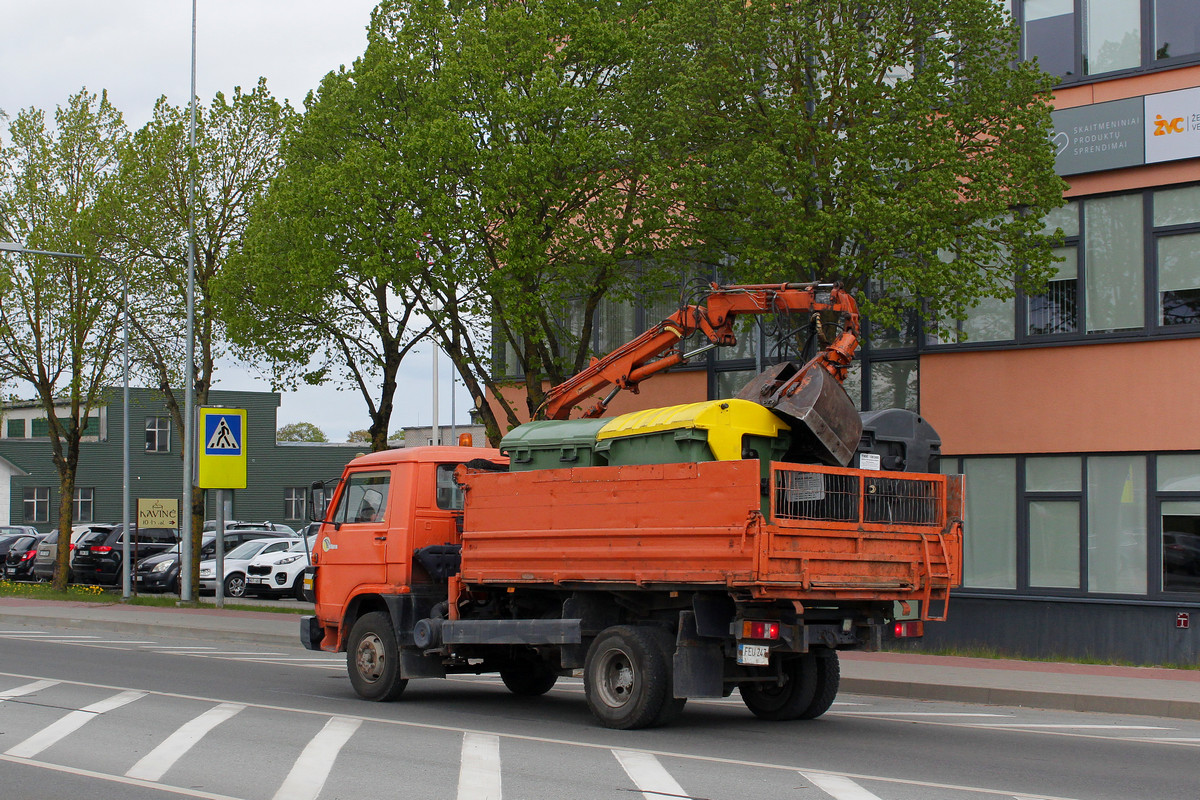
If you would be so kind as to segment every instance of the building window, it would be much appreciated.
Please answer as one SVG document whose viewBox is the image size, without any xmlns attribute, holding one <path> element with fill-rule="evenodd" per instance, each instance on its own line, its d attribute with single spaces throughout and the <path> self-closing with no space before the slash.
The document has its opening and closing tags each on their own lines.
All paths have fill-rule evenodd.
<svg viewBox="0 0 1200 800">
<path fill-rule="evenodd" d="M 1046 292 L 1027 298 L 1027 333 L 1032 336 L 1074 333 L 1078 330 L 1078 247 L 1080 227 L 1080 203 L 1073 201 L 1047 215 L 1045 228 L 1050 232 L 1061 230 L 1064 237 L 1064 246 L 1054 249 L 1054 255 L 1059 261 L 1056 275 L 1048 281 Z"/>
<path fill-rule="evenodd" d="M 1162 555 L 1162 587 L 1164 592 L 1184 592 L 1200 596 L 1200 455 L 1190 454 L 1159 455 L 1156 460 L 1157 488 L 1160 494 L 1159 514 Z"/>
<path fill-rule="evenodd" d="M 73 522 L 78 524 L 94 522 L 94 488 L 82 488 L 76 487 L 74 491 L 72 501 L 72 512 Z"/>
<path fill-rule="evenodd" d="M 1081 459 L 1077 457 L 1036 457 L 1025 460 L 1025 484 L 1029 543 L 1028 566 L 1028 584 L 1032 588 L 1080 589 L 1081 477 Z"/>
<path fill-rule="evenodd" d="M 1082 76 L 1093 76 L 1142 67 L 1152 67 L 1165 60 L 1179 61 L 1195 57 L 1200 51 L 1200 21 L 1194 0 L 1025 0 L 1014 5 L 1014 12 L 1019 14 L 1022 34 L 1022 55 L 1025 60 L 1035 60 L 1049 74 L 1068 80 Z"/>
<path fill-rule="evenodd" d="M 1146 464 L 1144 456 L 1095 456 L 1087 459 L 1088 528 L 1087 533 L 1088 561 L 1088 591 L 1097 593 L 1145 594 L 1147 590 L 1146 481 Z"/>
<path fill-rule="evenodd" d="M 26 438 L 26 420 L 22 419 L 8 419 L 6 422 L 6 434 L 7 438 Z"/>
<path fill-rule="evenodd" d="M 306 503 L 307 489 L 304 487 L 290 487 L 284 489 L 284 518 L 287 520 L 302 520 L 306 518 Z"/>
<path fill-rule="evenodd" d="M 968 488 L 964 543 L 964 586 L 968 588 L 1016 589 L 1016 557 L 1017 547 L 1015 458 L 974 458 L 965 460 L 963 469 L 968 487 L 980 487 L 974 490 Z"/>
<path fill-rule="evenodd" d="M 1137 67 L 1141 64 L 1141 0 L 1083 0 L 1084 38 L 1084 72 L 1087 76 Z"/>
<path fill-rule="evenodd" d="M 1158 297 L 1158 323 L 1163 326 L 1200 323 L 1200 185 L 1160 190 L 1153 193 L 1153 221 L 1155 240 L 1155 267 Z"/>
<path fill-rule="evenodd" d="M 1137 193 L 1085 200 L 1083 241 L 1084 257 L 1086 329 L 1088 333 L 1137 330 L 1144 327 L 1144 264 L 1142 195 Z"/>
<path fill-rule="evenodd" d="M 1200 53 L 1200 16 L 1197 12 L 1195 0 L 1153 0 L 1154 57 L 1156 61 Z"/>
<path fill-rule="evenodd" d="M 32 437 L 39 438 L 48 438 L 50 434 L 50 426 L 47 418 L 43 417 L 41 418 L 36 418 L 32 420 Z"/>
<path fill-rule="evenodd" d="M 50 491 L 48 487 L 27 487 L 23 489 L 24 522 L 31 523 L 48 522 Z"/>
<path fill-rule="evenodd" d="M 169 416 L 152 416 L 145 419 L 146 442 L 146 453 L 170 453 L 170 441 L 171 421 Z"/>
<path fill-rule="evenodd" d="M 1075 0 L 1026 0 L 1023 4 L 1023 55 L 1026 61 L 1036 59 L 1041 68 L 1052 75 L 1066 77 L 1075 74 Z"/>
</svg>

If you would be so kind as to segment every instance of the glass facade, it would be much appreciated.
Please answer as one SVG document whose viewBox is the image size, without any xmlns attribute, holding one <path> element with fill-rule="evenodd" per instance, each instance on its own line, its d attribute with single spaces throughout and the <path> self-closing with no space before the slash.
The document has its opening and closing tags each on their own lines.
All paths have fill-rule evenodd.
<svg viewBox="0 0 1200 800">
<path fill-rule="evenodd" d="M 1052 597 L 1108 597 L 1126 599 L 1200 599 L 1200 454 L 1192 453 L 942 458 L 942 472 L 963 471 L 968 485 L 964 549 L 964 589 L 967 593 L 1004 591 L 1015 596 Z"/>
<path fill-rule="evenodd" d="M 1045 71 L 1067 82 L 1131 70 L 1168 66 L 1195 60 L 1200 53 L 1200 17 L 1194 0 L 1023 0 L 1012 5 L 1022 33 L 1022 56 L 1027 60 L 1035 60 Z"/>
</svg>

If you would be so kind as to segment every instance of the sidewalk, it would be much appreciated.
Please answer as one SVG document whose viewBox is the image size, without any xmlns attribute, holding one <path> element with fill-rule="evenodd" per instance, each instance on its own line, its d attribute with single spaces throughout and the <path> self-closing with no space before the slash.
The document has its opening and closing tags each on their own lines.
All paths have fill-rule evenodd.
<svg viewBox="0 0 1200 800">
<path fill-rule="evenodd" d="M 915 699 L 1180 718 L 1200 720 L 1200 671 L 935 656 L 913 654 L 844 652 L 840 654 L 843 693 L 888 696 Z M 0 597 L 0 630 L 20 626 L 115 632 L 299 646 L 300 616 L 296 614 L 229 610 L 211 608 L 183 609 L 77 602 L 59 602 Z"/>
</svg>

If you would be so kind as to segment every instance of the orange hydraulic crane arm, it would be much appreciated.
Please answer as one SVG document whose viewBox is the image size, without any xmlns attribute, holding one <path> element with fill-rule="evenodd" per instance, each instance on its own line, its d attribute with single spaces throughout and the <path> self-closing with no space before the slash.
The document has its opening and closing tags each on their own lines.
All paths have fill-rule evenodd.
<svg viewBox="0 0 1200 800">
<path fill-rule="evenodd" d="M 575 406 L 602 389 L 613 386 L 609 394 L 584 412 L 583 417 L 599 417 L 618 390 L 625 389 L 636 393 L 640 382 L 650 376 L 715 347 L 736 344 L 733 325 L 737 315 L 748 314 L 838 312 L 841 332 L 803 370 L 818 364 L 841 383 L 859 341 L 859 317 L 856 301 L 836 284 L 786 283 L 774 285 L 713 285 L 703 304 L 687 306 L 606 356 L 596 358 L 581 372 L 549 390 L 543 408 L 548 419 L 567 419 Z M 703 333 L 709 344 L 689 353 L 670 352 L 680 341 L 697 332 Z"/>
</svg>

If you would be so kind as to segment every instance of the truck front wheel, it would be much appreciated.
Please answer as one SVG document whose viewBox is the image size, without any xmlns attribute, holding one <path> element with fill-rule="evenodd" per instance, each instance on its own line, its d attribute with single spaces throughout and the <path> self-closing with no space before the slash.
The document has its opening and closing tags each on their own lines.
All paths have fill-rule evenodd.
<svg viewBox="0 0 1200 800">
<path fill-rule="evenodd" d="M 615 626 L 602 632 L 589 647 L 585 662 L 584 675 L 585 695 L 592 714 L 606 727 L 621 729 L 638 729 L 666 723 L 683 705 L 673 698 L 669 651 L 670 637 L 666 631 L 644 626 Z"/>
<path fill-rule="evenodd" d="M 351 629 L 347 651 L 347 665 L 350 681 L 357 694 L 364 699 L 374 701 L 389 701 L 398 699 L 409 681 L 400 677 L 398 647 L 390 618 L 386 612 L 371 612 L 358 619 Z"/>
</svg>

